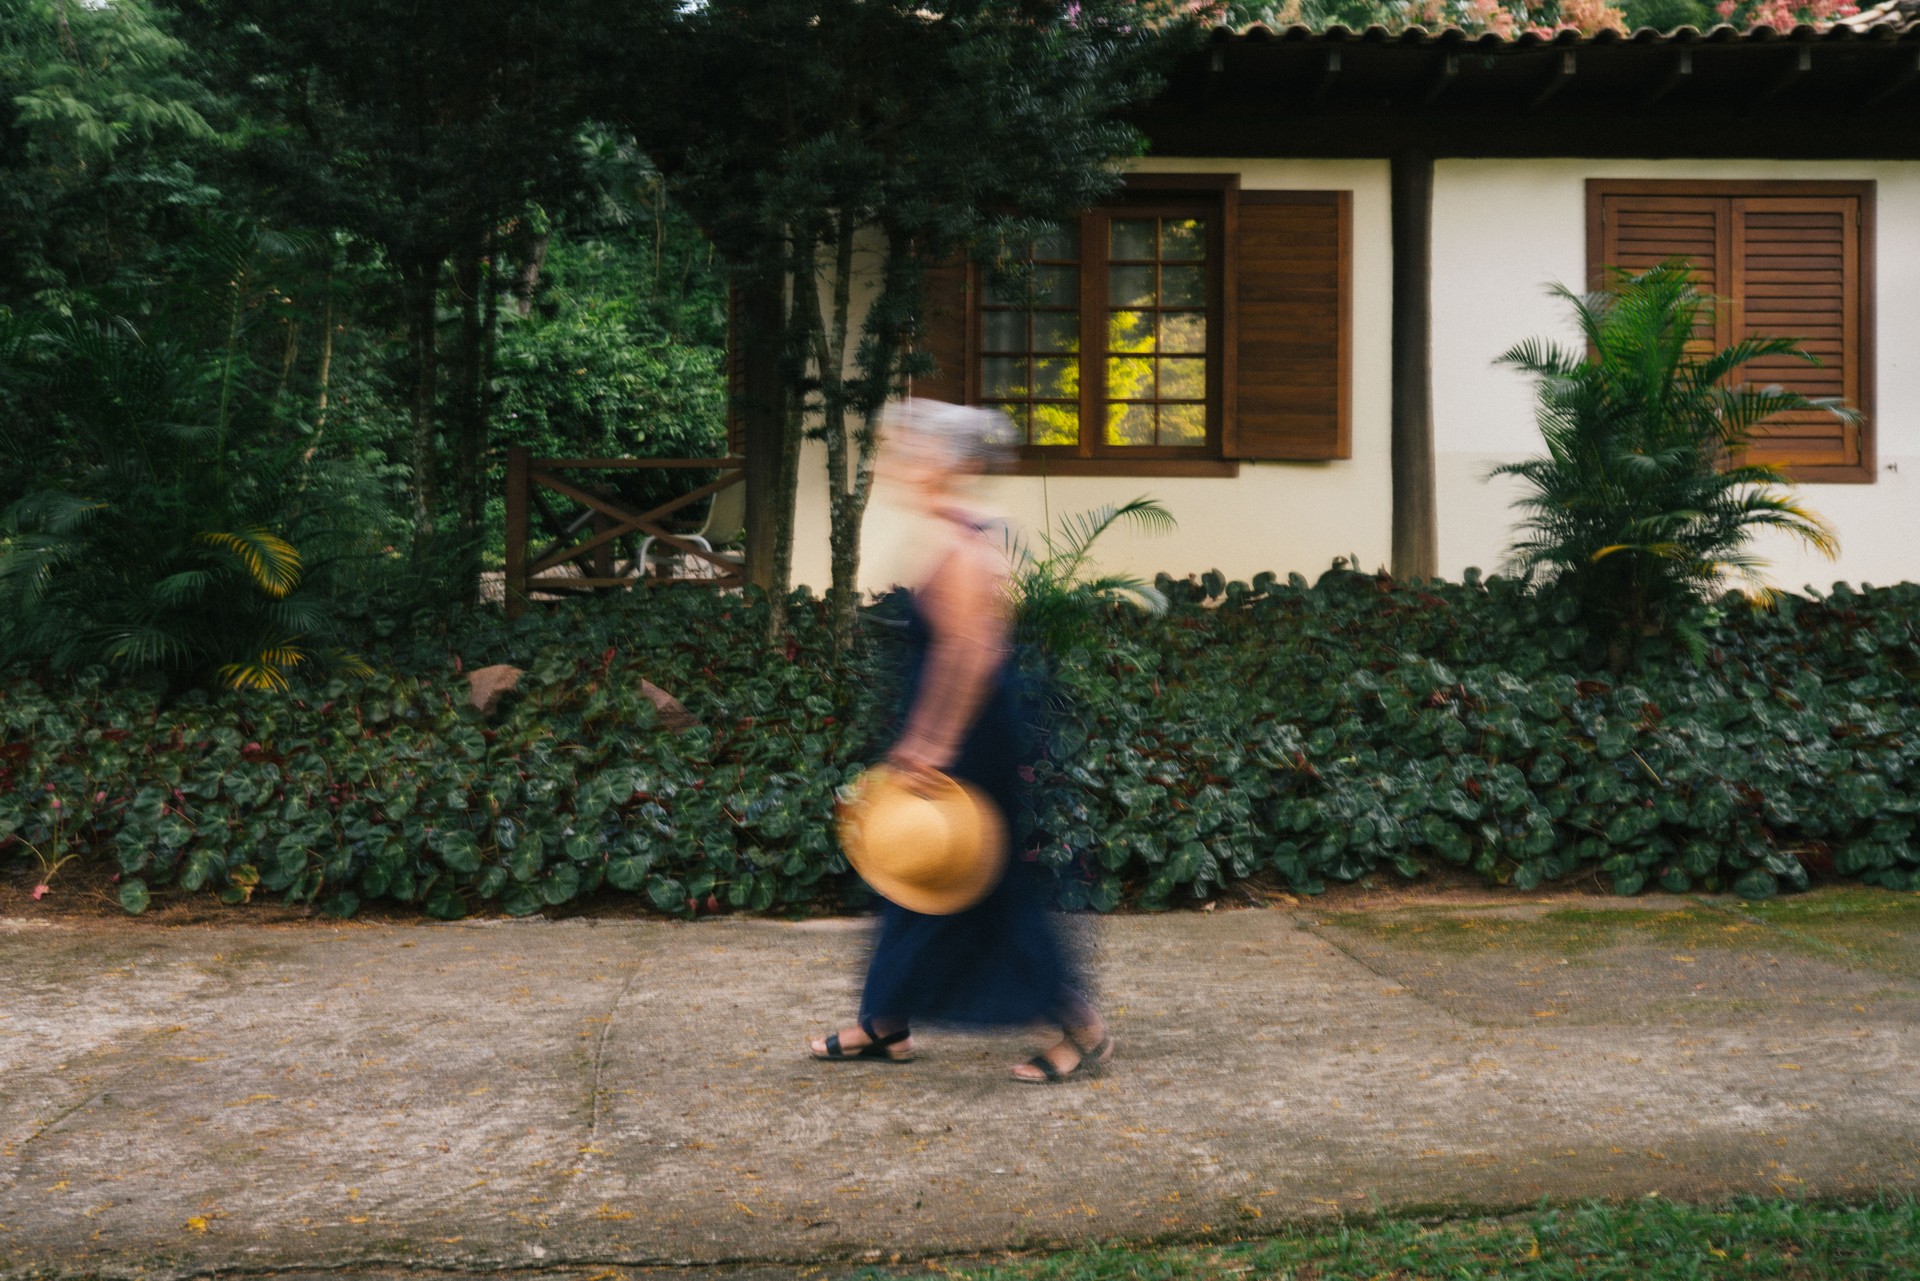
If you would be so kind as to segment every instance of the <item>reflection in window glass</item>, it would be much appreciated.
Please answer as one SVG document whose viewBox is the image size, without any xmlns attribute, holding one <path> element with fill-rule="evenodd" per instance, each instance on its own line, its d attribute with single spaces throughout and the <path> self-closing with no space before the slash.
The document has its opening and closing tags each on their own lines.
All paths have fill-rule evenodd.
<svg viewBox="0 0 1920 1281">
<path fill-rule="evenodd" d="M 1077 405 L 1053 404 L 1039 404 L 1032 407 L 1032 443 L 1036 445 L 1065 446 L 1077 445 L 1079 441 L 1079 411 Z"/>
<path fill-rule="evenodd" d="M 1204 219 L 1170 217 L 1113 219 L 1110 238 L 1113 261 L 1108 267 L 1106 396 L 1108 421 L 1107 442 L 1111 445 L 1192 447 L 1206 443 L 1207 227 Z"/>
<path fill-rule="evenodd" d="M 982 401 L 1007 413 L 1021 440 L 1031 444 L 1078 444 L 1080 379 L 1079 235 L 1077 222 L 1043 230 L 1027 248 L 1016 272 L 1004 273 L 998 281 L 988 272 L 981 316 L 980 394 Z"/>
<path fill-rule="evenodd" d="M 1205 395 L 1205 361 L 1198 358 L 1162 359 L 1159 364 L 1159 398 L 1169 400 L 1203 400 Z"/>
<path fill-rule="evenodd" d="M 1115 405 L 1109 407 L 1107 436 L 1109 444 L 1125 446 L 1149 446 L 1155 444 L 1155 411 L 1152 405 Z"/>
<path fill-rule="evenodd" d="M 1206 318 L 1203 312 L 1188 313 L 1170 313 L 1160 316 L 1160 351 L 1203 354 L 1206 349 Z"/>
<path fill-rule="evenodd" d="M 982 393 L 984 398 L 991 400 L 1026 396 L 1027 362 L 1025 358 L 989 357 L 982 362 Z"/>
<path fill-rule="evenodd" d="M 1078 310 L 1072 312 L 1042 313 L 1033 315 L 1033 351 L 1040 352 L 1072 353 L 1078 351 L 1079 335 Z"/>
<path fill-rule="evenodd" d="M 1206 254 L 1206 233 L 1204 219 L 1168 219 L 1163 221 L 1161 229 L 1162 243 L 1160 256 L 1163 261 L 1204 261 Z"/>
<path fill-rule="evenodd" d="M 1155 302 L 1155 269 L 1150 266 L 1117 266 L 1110 269 L 1108 302 L 1110 306 L 1132 308 L 1153 306 Z"/>
<path fill-rule="evenodd" d="M 1110 357 L 1107 362 L 1107 395 L 1110 400 L 1154 400 L 1154 363 L 1151 359 L 1130 357 Z"/>
<path fill-rule="evenodd" d="M 1205 289 L 1204 268 L 1197 266 L 1166 266 L 1161 269 L 1161 294 L 1159 300 L 1160 305 L 1167 307 L 1203 307 L 1205 303 Z"/>
<path fill-rule="evenodd" d="M 1157 258 L 1155 240 L 1156 220 L 1151 218 L 1133 219 L 1116 218 L 1111 223 L 1110 257 L 1114 260 L 1143 260 L 1151 262 Z"/>
<path fill-rule="evenodd" d="M 997 353 L 1012 352 L 1024 352 L 1027 348 L 1027 314 L 1019 311 L 999 310 L 986 312 L 983 318 L 982 346 L 984 351 Z"/>
<path fill-rule="evenodd" d="M 1209 280 L 1212 227 L 1204 217 L 1144 212 L 1139 208 L 1049 228 L 1013 255 L 1013 271 L 985 277 L 977 338 L 980 400 L 1006 412 L 1023 440 L 1032 446 L 1203 449 L 1208 443 Z M 1079 304 L 1083 284 L 1105 292 L 1103 311 L 1083 317 Z M 1083 247 L 1081 225 L 1097 228 Z M 1092 419 L 1083 422 L 1083 393 Z"/>
<path fill-rule="evenodd" d="M 1155 350 L 1155 317 L 1153 312 L 1121 310 L 1110 312 L 1107 341 L 1108 351 L 1112 353 L 1143 353 Z"/>
<path fill-rule="evenodd" d="M 1167 445 L 1193 445 L 1204 444 L 1206 439 L 1205 406 L 1201 404 L 1171 404 L 1160 407 L 1160 422 L 1159 443 Z"/>
</svg>

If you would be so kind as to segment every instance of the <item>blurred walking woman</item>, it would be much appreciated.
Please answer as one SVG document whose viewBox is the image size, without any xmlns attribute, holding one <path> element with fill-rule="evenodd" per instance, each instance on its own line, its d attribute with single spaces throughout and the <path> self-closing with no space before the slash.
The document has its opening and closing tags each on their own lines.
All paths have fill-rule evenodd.
<svg viewBox="0 0 1920 1281">
<path fill-rule="evenodd" d="M 936 529 L 927 577 L 912 591 L 907 635 L 909 702 L 903 727 L 884 762 L 931 789 L 945 776 L 969 785 L 998 811 L 1001 839 L 1011 834 L 1025 717 L 1010 663 L 1010 623 L 1001 549 L 987 536 L 985 519 L 968 500 L 973 483 L 1000 451 L 1005 421 L 994 412 L 910 399 L 892 407 L 885 418 L 885 467 Z M 1102 1019 L 1084 998 L 1033 871 L 1019 859 L 1003 859 L 1004 871 L 981 901 L 952 914 L 927 915 L 889 901 L 883 908 L 856 1024 L 809 1043 L 815 1059 L 905 1062 L 915 1057 L 912 1026 L 923 1021 L 977 1027 L 1041 1024 L 1058 1029 L 1058 1041 L 1011 1071 L 1016 1081 L 1054 1083 L 1105 1064 L 1114 1049 Z"/>
</svg>

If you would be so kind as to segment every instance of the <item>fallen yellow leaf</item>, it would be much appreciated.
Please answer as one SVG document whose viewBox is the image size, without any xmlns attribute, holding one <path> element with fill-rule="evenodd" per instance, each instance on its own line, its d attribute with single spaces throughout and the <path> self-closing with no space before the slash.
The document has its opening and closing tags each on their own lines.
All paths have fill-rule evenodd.
<svg viewBox="0 0 1920 1281">
<path fill-rule="evenodd" d="M 195 1216 L 188 1219 L 184 1226 L 189 1230 L 203 1233 L 208 1231 L 208 1220 L 201 1216 Z"/>
</svg>

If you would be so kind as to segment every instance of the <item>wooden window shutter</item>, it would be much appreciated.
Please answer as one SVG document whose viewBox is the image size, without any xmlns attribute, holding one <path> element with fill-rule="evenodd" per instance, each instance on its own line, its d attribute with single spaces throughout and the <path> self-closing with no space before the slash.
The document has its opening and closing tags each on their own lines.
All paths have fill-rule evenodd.
<svg viewBox="0 0 1920 1281">
<path fill-rule="evenodd" d="M 1785 357 L 1757 360 L 1745 368 L 1748 382 L 1776 384 L 1815 398 L 1836 397 L 1857 408 L 1865 404 L 1860 205 L 1856 197 L 1746 197 L 1730 201 L 1736 270 L 1732 282 L 1734 337 L 1783 335 L 1798 339 L 1801 347 L 1822 362 L 1817 366 Z M 1799 479 L 1823 479 L 1861 470 L 1864 459 L 1861 423 L 1846 423 L 1823 411 L 1783 414 L 1759 426 L 1747 456 L 1784 468 Z"/>
<path fill-rule="evenodd" d="M 1837 397 L 1870 416 L 1872 389 L 1872 183 L 1595 180 L 1589 184 L 1589 263 L 1592 286 L 1606 285 L 1608 265 L 1638 273 L 1676 256 L 1693 262 L 1699 287 L 1722 301 L 1697 329 L 1693 349 L 1702 356 L 1748 336 L 1790 336 L 1822 362 L 1818 367 L 1788 357 L 1756 361 L 1745 368 L 1748 381 L 1782 385 L 1812 397 Z M 1742 460 L 1772 464 L 1800 481 L 1872 481 L 1874 472 L 1871 422 L 1845 423 L 1826 412 L 1784 415 L 1760 427 Z"/>
<path fill-rule="evenodd" d="M 1229 223 L 1230 255 L 1225 303 L 1226 396 L 1223 418 L 1223 451 L 1227 458 L 1299 461 L 1351 458 L 1351 192 L 1241 191 Z"/>
<path fill-rule="evenodd" d="M 1605 267 L 1615 267 L 1637 274 L 1679 257 L 1692 265 L 1695 285 L 1702 292 L 1716 298 L 1727 298 L 1731 288 L 1731 223 L 1727 201 L 1715 197 L 1614 195 L 1603 198 L 1598 255 L 1590 258 L 1590 287 L 1599 290 L 1613 283 Z M 1733 341 L 1728 315 L 1723 305 L 1703 310 L 1688 350 L 1696 357 L 1707 357 Z"/>
<path fill-rule="evenodd" d="M 929 268 L 925 274 L 926 291 L 918 349 L 932 360 L 933 369 L 913 378 L 912 395 L 964 405 L 972 400 L 969 385 L 972 327 L 969 305 L 970 274 L 964 256 L 959 256 Z"/>
</svg>

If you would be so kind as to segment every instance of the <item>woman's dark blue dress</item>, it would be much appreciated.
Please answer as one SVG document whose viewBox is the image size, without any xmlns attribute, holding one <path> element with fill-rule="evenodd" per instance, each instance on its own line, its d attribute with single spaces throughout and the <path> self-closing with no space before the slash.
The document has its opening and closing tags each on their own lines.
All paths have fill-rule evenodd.
<svg viewBox="0 0 1920 1281">
<path fill-rule="evenodd" d="M 1035 874 L 1015 846 L 998 885 L 979 904 L 955 914 L 929 917 L 887 902 L 883 908 L 862 997 L 861 1019 L 903 1024 L 930 1022 L 976 1026 L 1002 1026 L 1046 1021 L 1061 1023 L 1066 999 L 1079 985 Z M 949 775 L 979 788 L 999 811 L 1009 840 L 1013 840 L 1020 770 L 1026 744 L 1034 735 L 1033 717 L 1010 658 L 1000 666 Z M 910 606 L 906 632 L 907 706 L 912 707 L 924 678 L 931 631 L 917 604 Z"/>
</svg>

